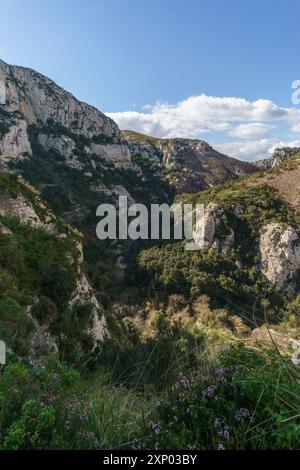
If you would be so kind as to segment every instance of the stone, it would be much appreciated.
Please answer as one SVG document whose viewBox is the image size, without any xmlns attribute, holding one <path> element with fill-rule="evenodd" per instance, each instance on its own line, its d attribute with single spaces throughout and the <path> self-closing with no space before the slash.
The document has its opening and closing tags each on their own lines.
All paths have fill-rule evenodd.
<svg viewBox="0 0 300 470">
<path fill-rule="evenodd" d="M 300 268 L 300 242 L 297 234 L 294 228 L 280 223 L 270 223 L 262 228 L 259 243 L 259 248 L 261 259 L 261 270 L 268 280 L 274 285 L 276 290 L 282 289 L 295 275 Z"/>
</svg>

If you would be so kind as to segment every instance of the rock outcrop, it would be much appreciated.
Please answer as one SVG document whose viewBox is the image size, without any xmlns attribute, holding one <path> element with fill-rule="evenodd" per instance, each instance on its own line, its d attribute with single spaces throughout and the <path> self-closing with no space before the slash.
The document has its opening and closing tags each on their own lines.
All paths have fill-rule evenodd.
<svg viewBox="0 0 300 470">
<path fill-rule="evenodd" d="M 300 268 L 300 241 L 296 232 L 293 228 L 279 223 L 271 223 L 263 227 L 259 243 L 259 249 L 261 257 L 261 271 L 274 286 L 276 290 L 282 289 L 288 281 L 292 279 Z"/>
<path fill-rule="evenodd" d="M 12 124 L 5 129 L 2 128 L 2 136 L 0 132 L 0 164 L 5 164 L 11 161 L 15 161 L 23 158 L 32 154 L 31 146 L 28 137 L 27 129 L 28 130 L 26 121 L 22 119 L 16 119 L 9 123 Z M 3 117 L 1 120 L 1 108 L 0 111 L 0 131 L 1 129 L 1 121 L 4 127 L 3 121 Z"/>
<path fill-rule="evenodd" d="M 211 248 L 224 255 L 224 256 L 228 256 L 231 250 L 234 246 L 235 237 L 234 235 L 234 231 L 228 226 L 224 210 L 219 204 L 214 203 L 210 203 L 206 208 L 202 217 L 196 224 L 194 232 L 194 240 L 195 242 L 201 250 L 207 250 Z"/>
<path fill-rule="evenodd" d="M 271 156 L 271 157 L 255 162 L 256 165 L 260 168 L 264 170 L 267 170 L 275 167 L 292 157 L 296 154 L 300 152 L 300 148 L 298 147 L 286 147 L 282 148 L 278 148 L 274 150 Z"/>
</svg>

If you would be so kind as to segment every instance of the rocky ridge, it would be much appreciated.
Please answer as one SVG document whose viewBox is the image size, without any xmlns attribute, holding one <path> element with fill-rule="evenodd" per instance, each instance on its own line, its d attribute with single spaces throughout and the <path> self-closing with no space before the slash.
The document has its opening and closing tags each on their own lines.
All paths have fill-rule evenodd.
<svg viewBox="0 0 300 470">
<path fill-rule="evenodd" d="M 179 138 L 169 139 L 160 139 L 147 136 L 131 131 L 122 131 L 127 140 L 132 156 L 137 158 L 139 157 L 160 164 L 159 170 L 162 175 L 179 194 L 183 192 L 193 192 L 208 188 L 256 171 L 256 167 L 250 163 L 240 161 L 229 157 L 213 149 L 209 144 L 202 140 L 184 139 Z"/>
<path fill-rule="evenodd" d="M 255 165 L 264 170 L 266 170 L 274 168 L 295 155 L 300 152 L 300 148 L 296 147 L 286 147 L 282 148 L 278 148 L 274 150 L 271 156 L 271 157 L 255 162 Z"/>
</svg>

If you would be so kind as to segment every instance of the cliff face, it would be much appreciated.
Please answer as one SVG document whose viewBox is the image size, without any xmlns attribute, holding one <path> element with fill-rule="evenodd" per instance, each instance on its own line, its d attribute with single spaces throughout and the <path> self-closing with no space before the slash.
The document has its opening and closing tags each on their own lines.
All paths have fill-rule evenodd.
<svg viewBox="0 0 300 470">
<path fill-rule="evenodd" d="M 130 131 L 123 131 L 124 136 L 127 138 L 130 150 L 133 157 L 140 157 L 149 161 L 160 163 L 160 169 L 162 176 L 168 181 L 171 186 L 175 188 L 177 193 L 188 192 L 193 192 L 215 186 L 244 175 L 257 171 L 257 168 L 252 164 L 234 159 L 222 154 L 214 149 L 208 144 L 202 140 L 182 139 L 159 139 L 150 137 Z"/>
<path fill-rule="evenodd" d="M 76 158 L 75 151 L 80 141 L 84 146 L 84 151 L 88 154 L 101 158 L 107 158 L 121 165 L 130 164 L 130 154 L 127 146 L 116 124 L 109 118 L 95 108 L 77 100 L 75 97 L 58 86 L 50 79 L 28 68 L 11 66 L 0 60 L 0 79 L 5 87 L 5 103 L 2 109 L 2 118 L 11 118 L 5 122 L 10 129 L 14 122 L 15 128 L 10 130 L 10 138 L 6 137 L 1 153 L 12 158 L 17 158 L 31 153 L 26 132 L 28 126 L 35 126 L 37 130 L 36 136 L 41 146 L 48 151 L 50 147 L 60 151 L 63 156 L 70 158 L 71 154 Z M 69 146 L 65 146 L 65 140 L 68 136 Z M 7 137 L 7 132 L 1 134 Z"/>
</svg>

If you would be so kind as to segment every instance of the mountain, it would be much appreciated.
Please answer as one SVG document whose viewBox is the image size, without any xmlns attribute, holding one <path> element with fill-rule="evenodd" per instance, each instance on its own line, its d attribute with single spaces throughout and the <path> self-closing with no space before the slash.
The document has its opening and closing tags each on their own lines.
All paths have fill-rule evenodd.
<svg viewBox="0 0 300 470">
<path fill-rule="evenodd" d="M 250 175 L 225 185 L 191 194 L 178 195 L 176 202 L 195 204 L 205 204 L 204 218 L 195 226 L 195 237 L 203 247 L 199 252 L 186 252 L 182 242 L 167 243 L 144 250 L 139 254 L 137 273 L 134 282 L 152 286 L 152 295 L 164 299 L 179 294 L 188 300 L 193 315 L 197 315 L 200 300 L 200 311 L 212 309 L 208 315 L 212 318 L 218 318 L 218 309 L 225 309 L 225 319 L 222 328 L 235 330 L 236 315 L 239 319 L 237 323 L 239 331 L 250 331 L 267 321 L 279 323 L 285 313 L 286 305 L 299 295 L 300 253 L 300 194 L 299 190 L 300 166 L 300 152 L 273 169 L 257 174 Z M 285 334 L 291 329 L 295 335 L 299 330 L 287 321 L 282 327 Z M 139 317 L 138 324 L 144 323 Z M 197 320 L 203 322 L 203 317 Z M 196 302 L 195 312 L 193 306 Z"/>
<path fill-rule="evenodd" d="M 255 162 L 255 165 L 264 170 L 273 168 L 286 160 L 290 158 L 294 155 L 300 152 L 300 148 L 296 147 L 285 147 L 283 148 L 278 148 L 274 150 L 271 156 L 271 157 Z"/>
<path fill-rule="evenodd" d="M 240 161 L 222 154 L 214 149 L 207 143 L 201 140 L 185 139 L 176 138 L 172 139 L 161 139 L 151 137 L 128 130 L 123 132 L 128 142 L 130 150 L 132 156 L 136 158 L 140 157 L 146 160 L 160 164 L 162 177 L 176 190 L 177 194 L 184 192 L 194 192 L 221 184 L 229 180 L 257 171 L 257 168 L 253 164 Z"/>
<path fill-rule="evenodd" d="M 259 171 L 254 165 L 237 161 L 219 153 L 203 141 L 183 139 L 157 139 L 128 131 L 121 133 L 116 124 L 95 108 L 79 101 L 47 78 L 31 70 L 0 63 L 0 339 L 7 347 L 7 364 L 0 369 L 0 449 L 183 449 L 238 449 L 299 448 L 299 420 L 297 356 L 292 347 L 299 348 L 300 262 L 300 200 L 299 196 L 300 154 L 294 154 L 272 169 Z M 204 203 L 204 218 L 195 224 L 194 234 L 202 249 L 198 251 L 185 251 L 186 240 L 127 241 L 123 243 L 98 240 L 95 235 L 97 206 L 103 202 L 115 203 L 119 194 L 128 195 L 131 202 L 173 202 Z M 275 353 L 266 345 L 277 343 Z"/>
<path fill-rule="evenodd" d="M 126 170 L 138 171 L 132 162 L 128 146 L 116 124 L 102 113 L 93 107 L 79 101 L 46 77 L 30 69 L 8 65 L 0 60 L 0 78 L 5 84 L 6 97 L 5 104 L 0 107 L 0 164 L 22 171 L 27 178 L 41 189 L 44 196 L 57 212 L 74 212 L 76 220 L 83 217 L 92 201 L 98 200 L 100 194 L 112 195 L 126 190 L 120 184 Z M 82 178 L 79 186 L 78 177 Z"/>
<path fill-rule="evenodd" d="M 0 107 L 0 163 L 20 172 L 41 190 L 42 194 L 55 212 L 67 216 L 70 221 L 83 219 L 95 212 L 95 207 L 103 200 L 114 201 L 119 194 L 126 194 L 142 202 L 169 202 L 175 192 L 190 191 L 203 189 L 250 172 L 257 168 L 250 164 L 231 159 L 217 152 L 204 142 L 181 139 L 164 140 L 151 138 L 130 132 L 122 133 L 113 121 L 95 108 L 78 100 L 46 77 L 28 68 L 12 66 L 0 60 L 0 79 L 5 85 L 6 103 Z"/>
</svg>

